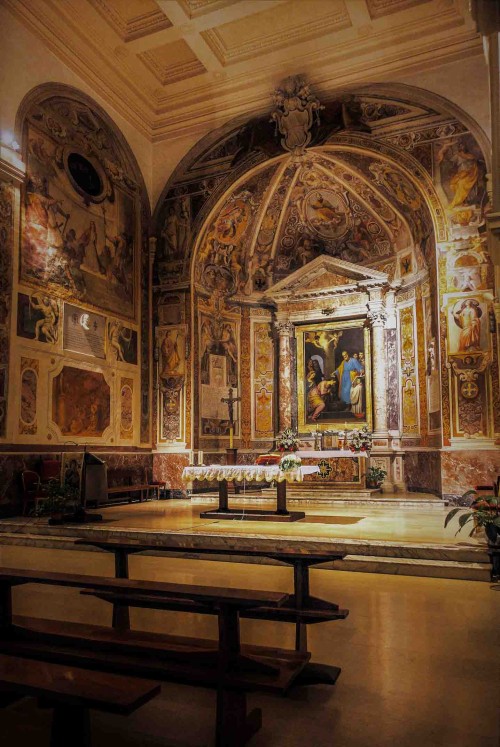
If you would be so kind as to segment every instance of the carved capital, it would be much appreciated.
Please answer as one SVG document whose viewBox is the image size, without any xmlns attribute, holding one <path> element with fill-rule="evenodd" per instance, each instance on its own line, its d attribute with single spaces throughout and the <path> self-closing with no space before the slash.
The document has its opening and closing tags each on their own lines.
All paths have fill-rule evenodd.
<svg viewBox="0 0 500 747">
<path fill-rule="evenodd" d="M 284 320 L 286 321 L 277 321 L 274 323 L 277 334 L 281 337 L 293 337 L 295 330 L 295 325 L 290 321 Z"/>
<path fill-rule="evenodd" d="M 386 309 L 382 306 L 372 306 L 370 303 L 369 308 L 367 313 L 367 317 L 373 329 L 374 328 L 385 328 L 388 317 Z"/>
</svg>

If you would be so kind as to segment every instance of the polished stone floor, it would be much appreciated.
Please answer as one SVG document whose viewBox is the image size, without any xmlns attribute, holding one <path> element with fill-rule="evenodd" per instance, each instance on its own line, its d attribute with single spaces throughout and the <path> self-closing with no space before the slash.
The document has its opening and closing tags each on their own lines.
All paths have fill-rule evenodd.
<svg viewBox="0 0 500 747">
<path fill-rule="evenodd" d="M 344 538 L 348 539 L 434 543 L 478 546 L 483 540 L 474 537 L 468 538 L 468 532 L 456 535 L 457 523 L 444 529 L 444 519 L 449 509 L 439 501 L 425 505 L 419 504 L 433 497 L 426 494 L 409 493 L 404 497 L 415 504 L 402 506 L 390 503 L 378 504 L 375 498 L 371 504 L 342 504 L 308 503 L 299 507 L 306 512 L 306 518 L 298 522 L 252 521 L 244 520 L 200 519 L 199 512 L 216 506 L 201 495 L 194 502 L 187 500 L 152 501 L 103 508 L 104 526 L 109 529 L 138 529 L 156 532 L 182 532 L 198 534 L 245 535 L 300 537 L 324 539 Z M 243 508 L 275 507 L 272 501 L 255 501 L 233 497 L 229 504 Z M 288 509 L 295 510 L 299 508 L 295 502 Z"/>
<path fill-rule="evenodd" d="M 285 699 L 257 694 L 250 696 L 251 705 L 263 708 L 263 727 L 248 747 L 463 747 L 499 747 L 500 663 L 500 595 L 488 583 L 311 570 L 312 592 L 351 610 L 348 619 L 310 627 L 309 644 L 314 660 L 341 666 L 343 670 L 335 687 L 318 686 L 297 690 Z M 93 746 L 100 747 L 211 747 L 213 740 L 214 693 L 201 689 L 165 684 L 161 696 L 127 719 L 93 713 Z M 277 566 L 256 566 L 179 558 L 134 556 L 131 560 L 131 577 L 181 582 L 291 591 L 291 569 Z M 76 590 L 29 586 L 15 589 L 14 612 L 55 618 L 109 624 L 110 609 L 100 600 L 80 596 Z M 0 545 L 1 566 L 113 575 L 113 560 L 107 554 Z M 48 747 L 49 711 L 37 711 L 30 700 L 0 712 L 1 743 L 18 747 Z M 131 623 L 138 628 L 215 638 L 216 620 L 203 616 L 134 610 Z M 148 504 L 111 510 L 118 521 L 143 522 L 179 521 L 179 525 L 198 524 L 188 507 Z M 244 620 L 241 632 L 245 642 L 293 647 L 293 629 L 290 625 Z M 395 521 L 392 532 L 400 525 L 413 536 L 437 537 L 442 515 L 437 511 L 435 529 L 429 516 L 418 534 L 418 517 Z M 359 523 L 335 526 L 335 531 L 359 531 Z M 382 518 L 376 514 L 369 519 L 384 534 Z M 321 531 L 331 531 L 331 523 Z"/>
</svg>

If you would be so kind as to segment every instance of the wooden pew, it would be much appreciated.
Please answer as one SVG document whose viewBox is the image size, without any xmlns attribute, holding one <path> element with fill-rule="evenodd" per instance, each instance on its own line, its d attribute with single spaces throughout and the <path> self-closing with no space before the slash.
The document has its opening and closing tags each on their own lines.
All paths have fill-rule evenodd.
<svg viewBox="0 0 500 747">
<path fill-rule="evenodd" d="M 217 745 L 242 745 L 261 726 L 260 710 L 246 714 L 246 693 L 253 689 L 285 694 L 311 657 L 308 653 L 290 652 L 264 647 L 240 647 L 239 611 L 261 607 L 275 608 L 287 602 L 289 595 L 278 592 L 259 591 L 106 578 L 63 573 L 0 569 L 0 652 L 47 661 L 65 663 L 100 670 L 180 682 L 217 689 Z M 115 630 L 90 626 L 83 627 L 75 624 L 12 618 L 11 587 L 29 582 L 79 588 L 117 605 L 123 604 L 217 615 L 219 620 L 219 640 L 215 641 L 132 632 L 119 627 Z"/>
<path fill-rule="evenodd" d="M 325 553 L 307 552 L 303 553 L 250 550 L 235 548 L 216 549 L 199 547 L 183 548 L 176 546 L 167 546 L 123 538 L 110 538 L 106 540 L 78 539 L 75 545 L 93 546 L 114 554 L 115 562 L 115 577 L 120 578 L 129 578 L 129 555 L 145 552 L 177 553 L 191 552 L 201 555 L 260 557 L 268 557 L 293 567 L 294 577 L 294 592 L 285 603 L 278 608 L 271 609 L 265 607 L 242 610 L 241 615 L 245 617 L 294 623 L 296 632 L 295 639 L 295 650 L 307 652 L 307 625 L 315 623 L 345 619 L 350 612 L 345 609 L 340 609 L 338 605 L 311 595 L 309 571 L 311 566 L 343 559 L 345 553 L 339 552 Z M 308 664 L 307 668 L 300 676 L 300 680 L 306 684 L 335 684 L 341 670 L 337 667 L 318 664 Z M 130 627 L 130 622 L 128 606 L 124 602 L 113 606 L 113 626 L 125 628 Z"/>
<path fill-rule="evenodd" d="M 114 674 L 92 671 L 72 666 L 71 667 L 0 654 L 0 691 L 4 694 L 13 694 L 39 698 L 44 706 L 53 707 L 51 747 L 91 747 L 89 708 L 117 714 L 128 715 L 157 695 L 162 688 L 158 682 Z"/>
</svg>

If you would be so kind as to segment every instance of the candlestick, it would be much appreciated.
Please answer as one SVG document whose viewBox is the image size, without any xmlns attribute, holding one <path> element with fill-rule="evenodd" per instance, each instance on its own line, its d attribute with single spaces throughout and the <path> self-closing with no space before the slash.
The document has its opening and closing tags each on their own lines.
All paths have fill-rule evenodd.
<svg viewBox="0 0 500 747">
<path fill-rule="evenodd" d="M 198 452 L 198 466 L 203 466 L 203 452 L 204 451 L 200 450 Z"/>
<path fill-rule="evenodd" d="M 232 448 L 233 448 L 233 427 L 231 424 L 229 434 L 230 441 L 229 442 L 229 447 Z"/>
</svg>

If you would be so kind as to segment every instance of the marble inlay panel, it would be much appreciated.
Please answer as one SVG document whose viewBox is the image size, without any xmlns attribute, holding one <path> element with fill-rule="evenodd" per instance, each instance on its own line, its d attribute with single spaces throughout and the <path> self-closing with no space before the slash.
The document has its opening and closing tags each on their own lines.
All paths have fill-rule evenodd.
<svg viewBox="0 0 500 747">
<path fill-rule="evenodd" d="M 448 451 L 441 453 L 443 494 L 447 495 L 462 496 L 464 492 L 479 485 L 491 485 L 500 473 L 500 449 L 480 451 L 476 451 L 472 450 Z"/>
<path fill-rule="evenodd" d="M 399 429 L 399 416 L 400 404 L 398 380 L 398 364 L 397 341 L 397 329 L 386 329 L 387 370 L 388 382 L 387 411 L 387 422 L 389 430 L 395 430 Z"/>
<path fill-rule="evenodd" d="M 404 476 L 409 490 L 428 492 L 436 494 L 441 494 L 441 454 L 438 452 L 425 451 L 423 452 L 406 452 L 404 459 Z"/>
</svg>

